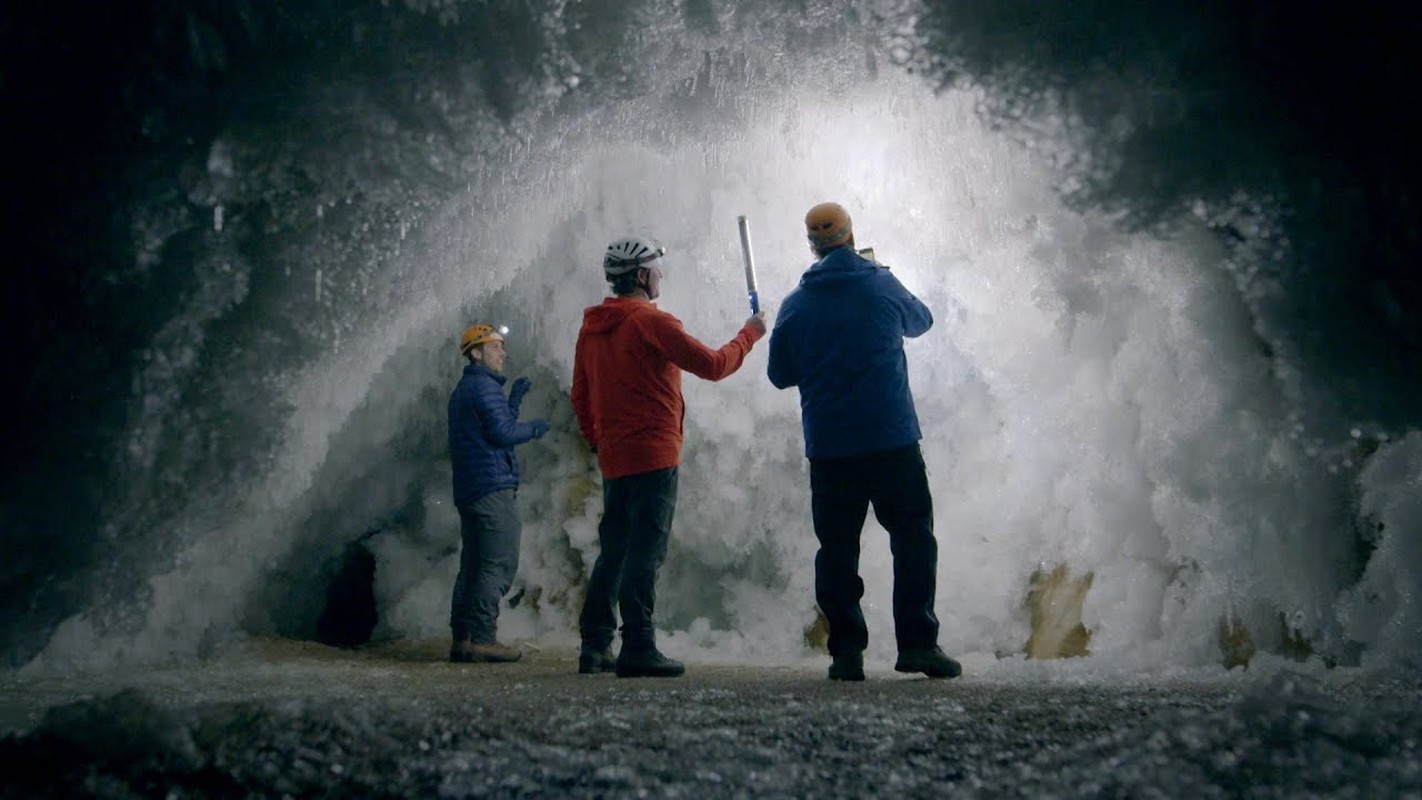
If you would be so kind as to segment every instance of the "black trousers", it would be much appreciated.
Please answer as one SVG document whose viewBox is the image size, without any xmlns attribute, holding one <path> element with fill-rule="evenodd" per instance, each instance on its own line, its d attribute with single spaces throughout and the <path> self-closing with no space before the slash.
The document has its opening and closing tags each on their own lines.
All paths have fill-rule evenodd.
<svg viewBox="0 0 1422 800">
<path fill-rule="evenodd" d="M 676 505 L 679 468 L 670 468 L 605 480 L 603 484 L 604 513 L 599 526 L 600 551 L 592 570 L 579 623 L 583 646 L 600 651 L 610 645 L 617 625 L 614 604 L 621 612 L 623 650 L 644 650 L 654 647 L 654 629 L 655 583 L 658 570 L 665 557 Z"/>
<path fill-rule="evenodd" d="M 937 545 L 933 532 L 932 502 L 920 447 L 916 445 L 861 456 L 810 459 L 813 523 L 820 547 L 816 557 L 816 599 L 829 624 L 829 649 L 832 656 L 865 650 L 869 636 L 860 604 L 865 588 L 858 571 L 861 532 L 871 503 L 877 520 L 888 531 L 893 559 L 893 612 L 898 650 L 936 646 L 939 624 L 933 608 L 936 589 Z"/>
</svg>

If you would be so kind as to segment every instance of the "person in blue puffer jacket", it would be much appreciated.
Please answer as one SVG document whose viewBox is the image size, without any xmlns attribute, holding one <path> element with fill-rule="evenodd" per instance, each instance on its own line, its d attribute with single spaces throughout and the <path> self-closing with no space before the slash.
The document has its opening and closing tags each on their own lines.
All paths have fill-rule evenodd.
<svg viewBox="0 0 1422 800">
<path fill-rule="evenodd" d="M 522 523 L 515 499 L 520 477 L 514 447 L 545 435 L 549 426 L 544 419 L 518 423 L 520 405 L 531 384 L 527 378 L 515 379 L 508 396 L 504 396 L 506 350 L 503 334 L 491 325 L 473 325 L 462 335 L 460 352 L 468 361 L 448 403 L 449 447 L 453 470 L 453 497 L 461 519 L 461 559 L 452 597 L 450 623 L 453 641 L 449 658 L 458 663 L 518 661 L 521 652 L 495 639 L 500 600 L 509 589 L 518 566 Z"/>
<path fill-rule="evenodd" d="M 896 671 L 923 673 L 931 677 L 957 677 L 962 668 L 937 646 L 939 623 L 934 611 L 937 553 L 930 489 L 919 443 L 921 433 L 909 385 L 903 339 L 922 336 L 934 324 L 930 310 L 885 267 L 855 251 L 851 217 L 840 204 L 823 203 L 811 208 L 805 220 L 810 245 L 817 258 L 782 304 L 770 337 L 768 377 L 777 388 L 799 387 L 806 456 L 809 460 L 813 524 L 820 547 L 816 557 L 816 600 L 828 624 L 831 680 L 864 680 L 863 655 L 869 636 L 860 605 L 865 586 L 858 572 L 861 530 L 870 505 L 890 537 L 894 566 L 893 610 L 898 653 Z"/>
</svg>

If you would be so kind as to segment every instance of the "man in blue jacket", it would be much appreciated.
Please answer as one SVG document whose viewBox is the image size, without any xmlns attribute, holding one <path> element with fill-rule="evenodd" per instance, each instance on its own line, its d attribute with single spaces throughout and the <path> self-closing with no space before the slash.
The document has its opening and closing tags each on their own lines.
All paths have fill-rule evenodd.
<svg viewBox="0 0 1422 800">
<path fill-rule="evenodd" d="M 531 384 L 526 377 L 515 380 L 507 398 L 503 392 L 506 353 L 503 334 L 490 325 L 475 325 L 467 329 L 461 339 L 461 353 L 468 361 L 448 403 L 449 445 L 453 469 L 453 497 L 461 519 L 462 546 L 460 568 L 453 592 L 450 622 L 453 641 L 449 659 L 460 663 L 517 661 L 521 653 L 495 639 L 500 600 L 510 587 L 518 565 L 522 521 L 515 501 L 520 475 L 514 447 L 545 435 L 549 426 L 545 420 L 517 423 L 521 403 Z"/>
<path fill-rule="evenodd" d="M 962 669 L 937 646 L 939 622 L 934 612 L 937 557 L 931 498 L 919 442 L 921 434 L 909 386 L 902 339 L 924 334 L 933 323 L 931 312 L 884 267 L 856 253 L 850 216 L 838 203 L 823 203 L 811 208 L 805 219 L 810 246 L 817 258 L 781 306 L 770 338 L 768 377 L 777 388 L 799 387 L 806 455 L 810 463 L 813 525 L 820 545 L 816 558 L 816 600 L 828 623 L 831 680 L 864 680 L 862 655 L 869 638 L 860 603 L 865 588 L 858 572 L 861 532 L 869 505 L 889 535 L 894 567 L 893 610 L 898 648 L 897 671 L 923 673 L 931 677 L 957 677 Z"/>
</svg>

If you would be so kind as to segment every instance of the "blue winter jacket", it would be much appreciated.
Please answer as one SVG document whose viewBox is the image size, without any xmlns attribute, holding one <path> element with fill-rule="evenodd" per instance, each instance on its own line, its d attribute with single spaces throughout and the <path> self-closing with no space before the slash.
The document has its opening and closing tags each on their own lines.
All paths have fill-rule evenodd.
<svg viewBox="0 0 1422 800">
<path fill-rule="evenodd" d="M 479 364 L 468 364 L 450 397 L 448 405 L 449 448 L 453 467 L 453 493 L 456 506 L 466 506 L 493 492 L 519 487 L 519 473 L 514 447 L 533 439 L 533 425 L 517 422 L 518 410 L 502 392 L 506 378 Z"/>
<path fill-rule="evenodd" d="M 860 256 L 850 246 L 833 249 L 805 272 L 799 285 L 783 301 L 770 337 L 768 377 L 777 388 L 799 387 L 806 454 L 810 458 L 835 458 L 876 452 L 906 446 L 920 440 L 921 434 L 909 386 L 902 339 L 922 335 L 933 323 L 932 313 L 885 268 Z"/>
</svg>

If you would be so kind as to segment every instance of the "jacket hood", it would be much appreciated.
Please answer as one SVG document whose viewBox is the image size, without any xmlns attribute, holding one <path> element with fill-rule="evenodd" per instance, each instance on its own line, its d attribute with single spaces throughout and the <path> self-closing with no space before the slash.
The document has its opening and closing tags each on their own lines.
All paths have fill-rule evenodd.
<svg viewBox="0 0 1422 800">
<path fill-rule="evenodd" d="M 613 331 L 628 318 L 653 308 L 651 301 L 634 297 L 608 297 L 602 304 L 586 308 L 584 312 L 584 327 L 590 334 L 606 334 Z"/>
<path fill-rule="evenodd" d="M 873 262 L 862 257 L 850 247 L 845 246 L 833 250 L 816 262 L 801 276 L 801 286 L 807 289 L 825 286 L 836 285 L 865 279 L 874 274 L 879 267 Z"/>
</svg>

